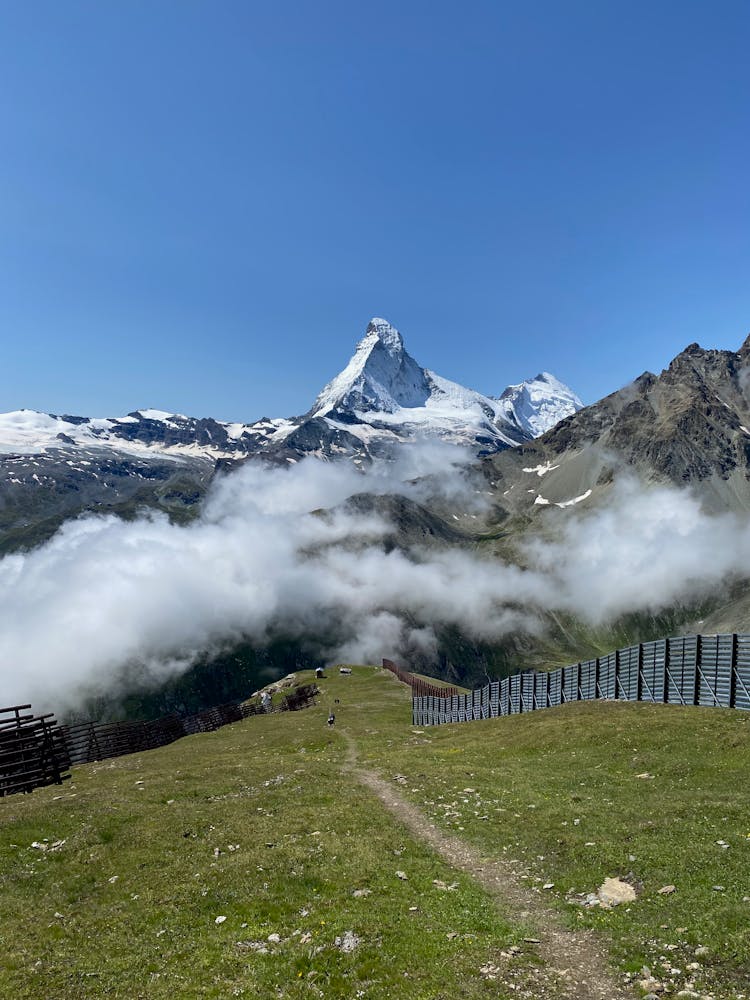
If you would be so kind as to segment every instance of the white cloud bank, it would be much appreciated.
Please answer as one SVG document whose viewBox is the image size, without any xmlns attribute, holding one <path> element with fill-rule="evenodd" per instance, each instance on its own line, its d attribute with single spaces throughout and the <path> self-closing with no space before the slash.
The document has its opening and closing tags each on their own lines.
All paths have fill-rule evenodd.
<svg viewBox="0 0 750 1000">
<path fill-rule="evenodd" d="M 158 682 L 187 668 L 198 656 L 244 638 L 261 643 L 275 633 L 320 642 L 336 633 L 339 644 L 325 651 L 331 660 L 377 661 L 384 655 L 435 650 L 434 627 L 454 624 L 476 639 L 497 639 L 513 630 L 539 628 L 539 611 L 563 608 L 597 623 L 636 609 L 656 610 L 712 590 L 729 576 L 746 575 L 750 550 L 750 520 L 732 515 L 708 517 L 690 494 L 663 487 L 642 492 L 632 481 L 620 484 L 604 511 L 557 511 L 561 528 L 556 542 L 528 544 L 526 571 L 458 548 L 407 553 L 383 548 L 382 537 L 391 529 L 381 518 L 338 511 L 322 518 L 308 511 L 335 507 L 356 492 L 402 492 L 420 499 L 423 487 L 408 480 L 440 469 L 439 484 L 445 498 L 474 505 L 477 497 L 466 471 L 467 458 L 455 449 L 405 450 L 400 462 L 362 474 L 347 465 L 305 460 L 285 470 L 250 463 L 215 484 L 199 520 L 188 526 L 173 525 L 161 514 L 126 523 L 114 517 L 87 517 L 67 523 L 49 543 L 29 553 L 11 555 L 0 561 L 0 702 L 69 707 L 87 690 L 112 688 L 128 667 Z"/>
</svg>

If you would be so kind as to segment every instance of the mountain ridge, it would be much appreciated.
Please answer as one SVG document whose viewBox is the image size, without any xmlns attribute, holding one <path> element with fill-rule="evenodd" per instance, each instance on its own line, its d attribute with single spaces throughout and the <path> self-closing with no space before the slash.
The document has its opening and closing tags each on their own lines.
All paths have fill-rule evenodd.
<svg viewBox="0 0 750 1000">
<path fill-rule="evenodd" d="M 616 476 L 629 472 L 645 483 L 658 482 L 680 487 L 690 486 L 710 511 L 750 511 L 750 337 L 735 351 L 708 349 L 690 343 L 659 375 L 646 371 L 622 388 L 579 411 L 516 451 L 494 456 L 493 461 L 505 484 L 500 499 L 508 511 L 538 514 L 540 507 L 554 506 L 587 493 L 593 504 L 607 493 Z M 528 489 L 530 472 L 536 472 L 532 490 Z"/>
<path fill-rule="evenodd" d="M 30 547 L 50 537 L 66 519 L 88 512 L 133 516 L 144 507 L 163 511 L 175 520 L 190 519 L 215 475 L 245 461 L 258 459 L 286 466 L 308 455 L 326 460 L 347 459 L 359 467 L 374 458 L 389 457 L 401 443 L 426 436 L 470 447 L 477 454 L 489 454 L 531 440 L 537 428 L 532 421 L 561 417 L 581 405 L 575 394 L 561 383 L 533 386 L 534 380 L 509 386 L 497 400 L 472 391 L 420 367 L 407 352 L 400 333 L 385 319 L 374 318 L 344 369 L 324 388 L 306 414 L 290 418 L 263 418 L 252 423 L 224 422 L 211 417 L 197 418 L 147 407 L 113 418 L 49 414 L 26 409 L 0 415 L 0 553 Z"/>
<path fill-rule="evenodd" d="M 294 432 L 302 429 L 300 455 L 316 450 L 321 458 L 344 452 L 368 454 L 373 440 L 390 444 L 423 433 L 488 451 L 514 446 L 533 437 L 583 405 L 572 390 L 547 373 L 506 388 L 500 397 L 485 396 L 420 367 L 406 351 L 401 333 L 385 319 L 372 319 L 349 362 L 323 389 L 308 412 L 300 417 L 263 418 L 252 423 L 226 422 L 209 417 L 197 418 L 150 408 L 134 410 L 122 417 L 97 418 L 23 410 L 0 414 L 0 453 L 39 454 L 52 447 L 111 447 L 143 457 L 156 451 L 172 457 L 237 458 L 277 451 L 292 459 Z M 341 423 L 349 435 L 342 447 Z"/>
</svg>

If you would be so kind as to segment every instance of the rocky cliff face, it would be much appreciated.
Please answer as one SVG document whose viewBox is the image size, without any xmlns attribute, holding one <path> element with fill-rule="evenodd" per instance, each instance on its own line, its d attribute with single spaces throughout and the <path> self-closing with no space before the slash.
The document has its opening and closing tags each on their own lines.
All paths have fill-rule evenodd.
<svg viewBox="0 0 750 1000">
<path fill-rule="evenodd" d="M 517 511 L 523 506 L 535 508 L 579 500 L 586 492 L 592 504 L 618 473 L 631 471 L 644 481 L 659 481 L 693 488 L 710 509 L 750 510 L 750 337 L 737 352 L 704 349 L 692 343 L 658 376 L 647 371 L 626 387 L 563 420 L 545 434 L 512 454 L 496 460 L 507 490 L 513 490 L 513 496 L 504 501 Z"/>
</svg>

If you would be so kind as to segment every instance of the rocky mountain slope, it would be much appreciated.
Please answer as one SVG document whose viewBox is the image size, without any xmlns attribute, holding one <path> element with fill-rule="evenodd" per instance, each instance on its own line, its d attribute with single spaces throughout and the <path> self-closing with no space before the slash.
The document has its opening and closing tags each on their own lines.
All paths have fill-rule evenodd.
<svg viewBox="0 0 750 1000">
<path fill-rule="evenodd" d="M 707 350 L 694 343 L 681 352 L 659 376 L 646 372 L 625 387 L 563 420 L 538 438 L 514 451 L 493 457 L 491 462 L 498 484 L 497 504 L 508 514 L 538 515 L 548 508 L 594 504 L 606 496 L 616 474 L 629 471 L 645 482 L 664 482 L 680 487 L 690 486 L 709 510 L 750 510 L 750 336 L 737 351 Z"/>
</svg>

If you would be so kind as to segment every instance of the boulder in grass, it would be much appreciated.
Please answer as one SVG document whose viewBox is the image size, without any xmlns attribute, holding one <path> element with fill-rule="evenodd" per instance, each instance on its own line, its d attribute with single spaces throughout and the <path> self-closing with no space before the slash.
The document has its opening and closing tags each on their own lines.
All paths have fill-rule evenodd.
<svg viewBox="0 0 750 1000">
<path fill-rule="evenodd" d="M 597 891 L 597 895 L 600 901 L 601 907 L 607 909 L 626 902 L 633 902 L 636 898 L 636 892 L 633 886 L 629 883 L 617 878 L 606 878 Z"/>
</svg>

